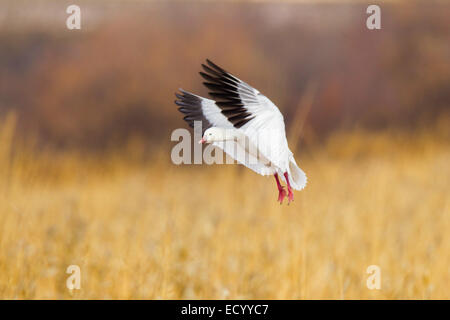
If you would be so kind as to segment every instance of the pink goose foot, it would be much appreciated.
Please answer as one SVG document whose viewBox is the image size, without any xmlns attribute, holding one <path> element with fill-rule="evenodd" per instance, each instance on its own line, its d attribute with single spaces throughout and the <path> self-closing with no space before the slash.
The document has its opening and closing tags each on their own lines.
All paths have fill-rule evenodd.
<svg viewBox="0 0 450 320">
<path fill-rule="evenodd" d="M 294 195 L 292 191 L 292 188 L 291 188 L 287 172 L 285 172 L 284 175 L 286 179 L 288 190 L 288 204 L 292 201 L 294 200 Z"/>
<path fill-rule="evenodd" d="M 286 196 L 286 192 L 284 188 L 280 183 L 277 172 L 274 175 L 276 180 L 279 193 L 278 196 L 278 200 L 276 201 L 280 202 L 281 205 L 283 201 Z"/>
<path fill-rule="evenodd" d="M 285 187 L 281 187 L 281 189 L 279 189 L 278 202 L 280 202 L 281 205 L 283 201 L 287 194 L 284 188 Z"/>
</svg>

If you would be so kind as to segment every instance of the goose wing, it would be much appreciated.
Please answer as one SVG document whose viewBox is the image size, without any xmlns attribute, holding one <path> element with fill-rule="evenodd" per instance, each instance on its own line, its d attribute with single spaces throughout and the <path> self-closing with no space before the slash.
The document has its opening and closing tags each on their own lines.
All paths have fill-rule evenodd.
<svg viewBox="0 0 450 320">
<path fill-rule="evenodd" d="M 230 130 L 236 130 L 232 124 L 221 112 L 221 110 L 216 104 L 214 100 L 207 99 L 189 92 L 179 88 L 179 92 L 176 93 L 177 100 L 175 102 L 179 107 L 179 111 L 185 114 L 184 120 L 192 127 L 194 127 L 194 121 L 201 121 L 203 130 L 211 126 L 220 127 Z M 214 142 L 213 145 L 221 149 L 233 159 L 257 173 L 263 175 L 267 175 L 275 173 L 270 166 L 267 166 L 267 160 L 263 160 L 252 152 L 241 143 L 237 141 L 227 141 L 225 142 Z"/>
<path fill-rule="evenodd" d="M 177 100 L 175 100 L 175 104 L 179 106 L 178 110 L 186 115 L 183 118 L 193 129 L 195 121 L 201 121 L 203 130 L 205 130 L 212 126 L 232 129 L 233 128 L 232 124 L 227 119 L 221 112 L 220 108 L 217 106 L 215 101 L 191 93 L 180 88 L 179 92 L 175 93 Z"/>
<path fill-rule="evenodd" d="M 210 90 L 209 94 L 215 99 L 215 106 L 219 108 L 222 116 L 221 121 L 225 118 L 228 122 L 227 127 L 231 126 L 243 132 L 265 157 L 282 170 L 286 168 L 288 164 L 288 158 L 291 153 L 288 147 L 285 132 L 284 118 L 275 104 L 257 90 L 207 59 L 207 64 L 202 64 L 204 71 L 199 74 L 207 81 L 203 84 Z"/>
</svg>

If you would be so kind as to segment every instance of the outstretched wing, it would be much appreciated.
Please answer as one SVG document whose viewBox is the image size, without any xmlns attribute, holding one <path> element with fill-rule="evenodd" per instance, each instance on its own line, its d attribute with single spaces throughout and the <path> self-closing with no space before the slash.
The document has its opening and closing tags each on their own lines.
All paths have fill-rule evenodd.
<svg viewBox="0 0 450 320">
<path fill-rule="evenodd" d="M 179 100 L 175 100 L 175 104 L 179 106 L 178 110 L 185 115 L 183 119 L 187 122 L 190 127 L 194 128 L 194 121 L 201 121 L 203 130 L 205 130 L 211 126 L 211 124 L 208 120 L 204 115 L 202 109 L 202 102 L 203 98 L 190 93 L 183 90 L 179 89 L 181 93 L 174 93 Z"/>
<path fill-rule="evenodd" d="M 221 113 L 234 128 L 242 130 L 244 133 L 266 158 L 273 162 L 276 166 L 283 168 L 288 165 L 286 160 L 291 153 L 287 145 L 284 121 L 283 117 L 279 110 L 267 97 L 263 95 L 257 90 L 215 64 L 207 59 L 207 65 L 202 64 L 204 71 L 199 74 L 207 81 L 203 84 L 210 90 L 209 94 L 216 100 L 215 104 L 219 108 Z"/>
<path fill-rule="evenodd" d="M 208 65 L 202 64 L 204 71 L 199 73 L 207 82 L 202 83 L 210 90 L 209 94 L 216 100 L 216 104 L 221 110 L 221 112 L 235 128 L 241 128 L 259 115 L 265 112 L 277 113 L 280 115 L 279 110 L 264 96 L 260 92 L 223 69 L 218 66 L 209 60 L 206 61 Z"/>
<path fill-rule="evenodd" d="M 202 97 L 181 89 L 178 90 L 182 93 L 175 93 L 177 100 L 175 100 L 175 104 L 179 106 L 178 110 L 184 114 L 185 114 L 184 120 L 192 127 L 194 127 L 194 121 L 202 121 L 202 127 L 204 130 L 212 126 L 226 128 L 233 128 L 232 124 L 227 119 L 221 112 L 220 108 L 217 106 L 215 101 Z"/>
<path fill-rule="evenodd" d="M 179 107 L 179 111 L 185 114 L 184 120 L 192 127 L 194 127 L 194 121 L 202 121 L 202 126 L 203 130 L 211 126 L 222 127 L 232 130 L 236 130 L 226 117 L 221 113 L 221 109 L 217 106 L 215 101 L 201 97 L 181 89 L 179 89 L 181 93 L 176 93 L 177 100 L 175 102 Z M 264 175 L 272 174 L 273 172 L 270 167 L 259 161 L 258 157 L 251 154 L 236 141 L 228 141 L 226 142 L 214 142 L 213 145 L 221 149 L 239 163 L 244 165 L 259 174 Z"/>
</svg>

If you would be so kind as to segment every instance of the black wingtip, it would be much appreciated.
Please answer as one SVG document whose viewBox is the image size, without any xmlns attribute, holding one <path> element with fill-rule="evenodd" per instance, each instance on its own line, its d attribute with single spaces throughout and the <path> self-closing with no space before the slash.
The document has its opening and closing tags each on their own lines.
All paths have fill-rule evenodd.
<svg viewBox="0 0 450 320">
<path fill-rule="evenodd" d="M 206 59 L 206 61 L 209 66 L 217 69 L 218 66 L 209 59 Z"/>
<path fill-rule="evenodd" d="M 178 88 L 178 91 L 175 92 L 175 96 L 178 98 L 180 98 L 181 94 L 184 94 L 185 92 L 182 88 Z"/>
<path fill-rule="evenodd" d="M 204 79 L 211 82 L 216 82 L 219 80 L 215 78 L 206 73 L 202 72 L 199 72 L 199 73 L 202 77 Z"/>
<path fill-rule="evenodd" d="M 213 68 L 217 71 L 224 73 L 227 73 L 227 71 L 226 71 L 222 68 L 217 65 L 218 64 L 213 63 L 210 59 L 206 59 L 207 62 L 209 66 Z"/>
</svg>

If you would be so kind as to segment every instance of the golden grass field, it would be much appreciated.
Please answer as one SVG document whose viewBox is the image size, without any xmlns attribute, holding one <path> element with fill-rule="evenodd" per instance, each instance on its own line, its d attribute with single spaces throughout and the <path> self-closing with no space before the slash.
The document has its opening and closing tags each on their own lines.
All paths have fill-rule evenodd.
<svg viewBox="0 0 450 320">
<path fill-rule="evenodd" d="M 310 180 L 305 190 L 295 193 L 295 200 L 290 206 L 278 204 L 274 179 L 261 177 L 236 165 L 212 166 L 175 166 L 169 161 L 170 145 L 149 161 L 140 161 L 140 146 L 132 143 L 125 149 L 102 156 L 92 156 L 70 151 L 59 153 L 12 144 L 14 121 L 10 117 L 0 128 L 0 299 L 118 299 L 219 299 L 223 298 L 256 299 L 409 299 L 450 298 L 450 166 L 449 123 L 438 124 L 432 129 L 409 134 L 388 130 L 377 134 L 358 131 L 336 134 L 325 146 L 295 155 L 298 161 Z M 66 287 L 66 267 L 79 264 L 81 271 L 81 289 L 70 292 Z M 366 268 L 373 264 L 381 267 L 382 285 L 381 290 L 368 290 Z"/>
</svg>

